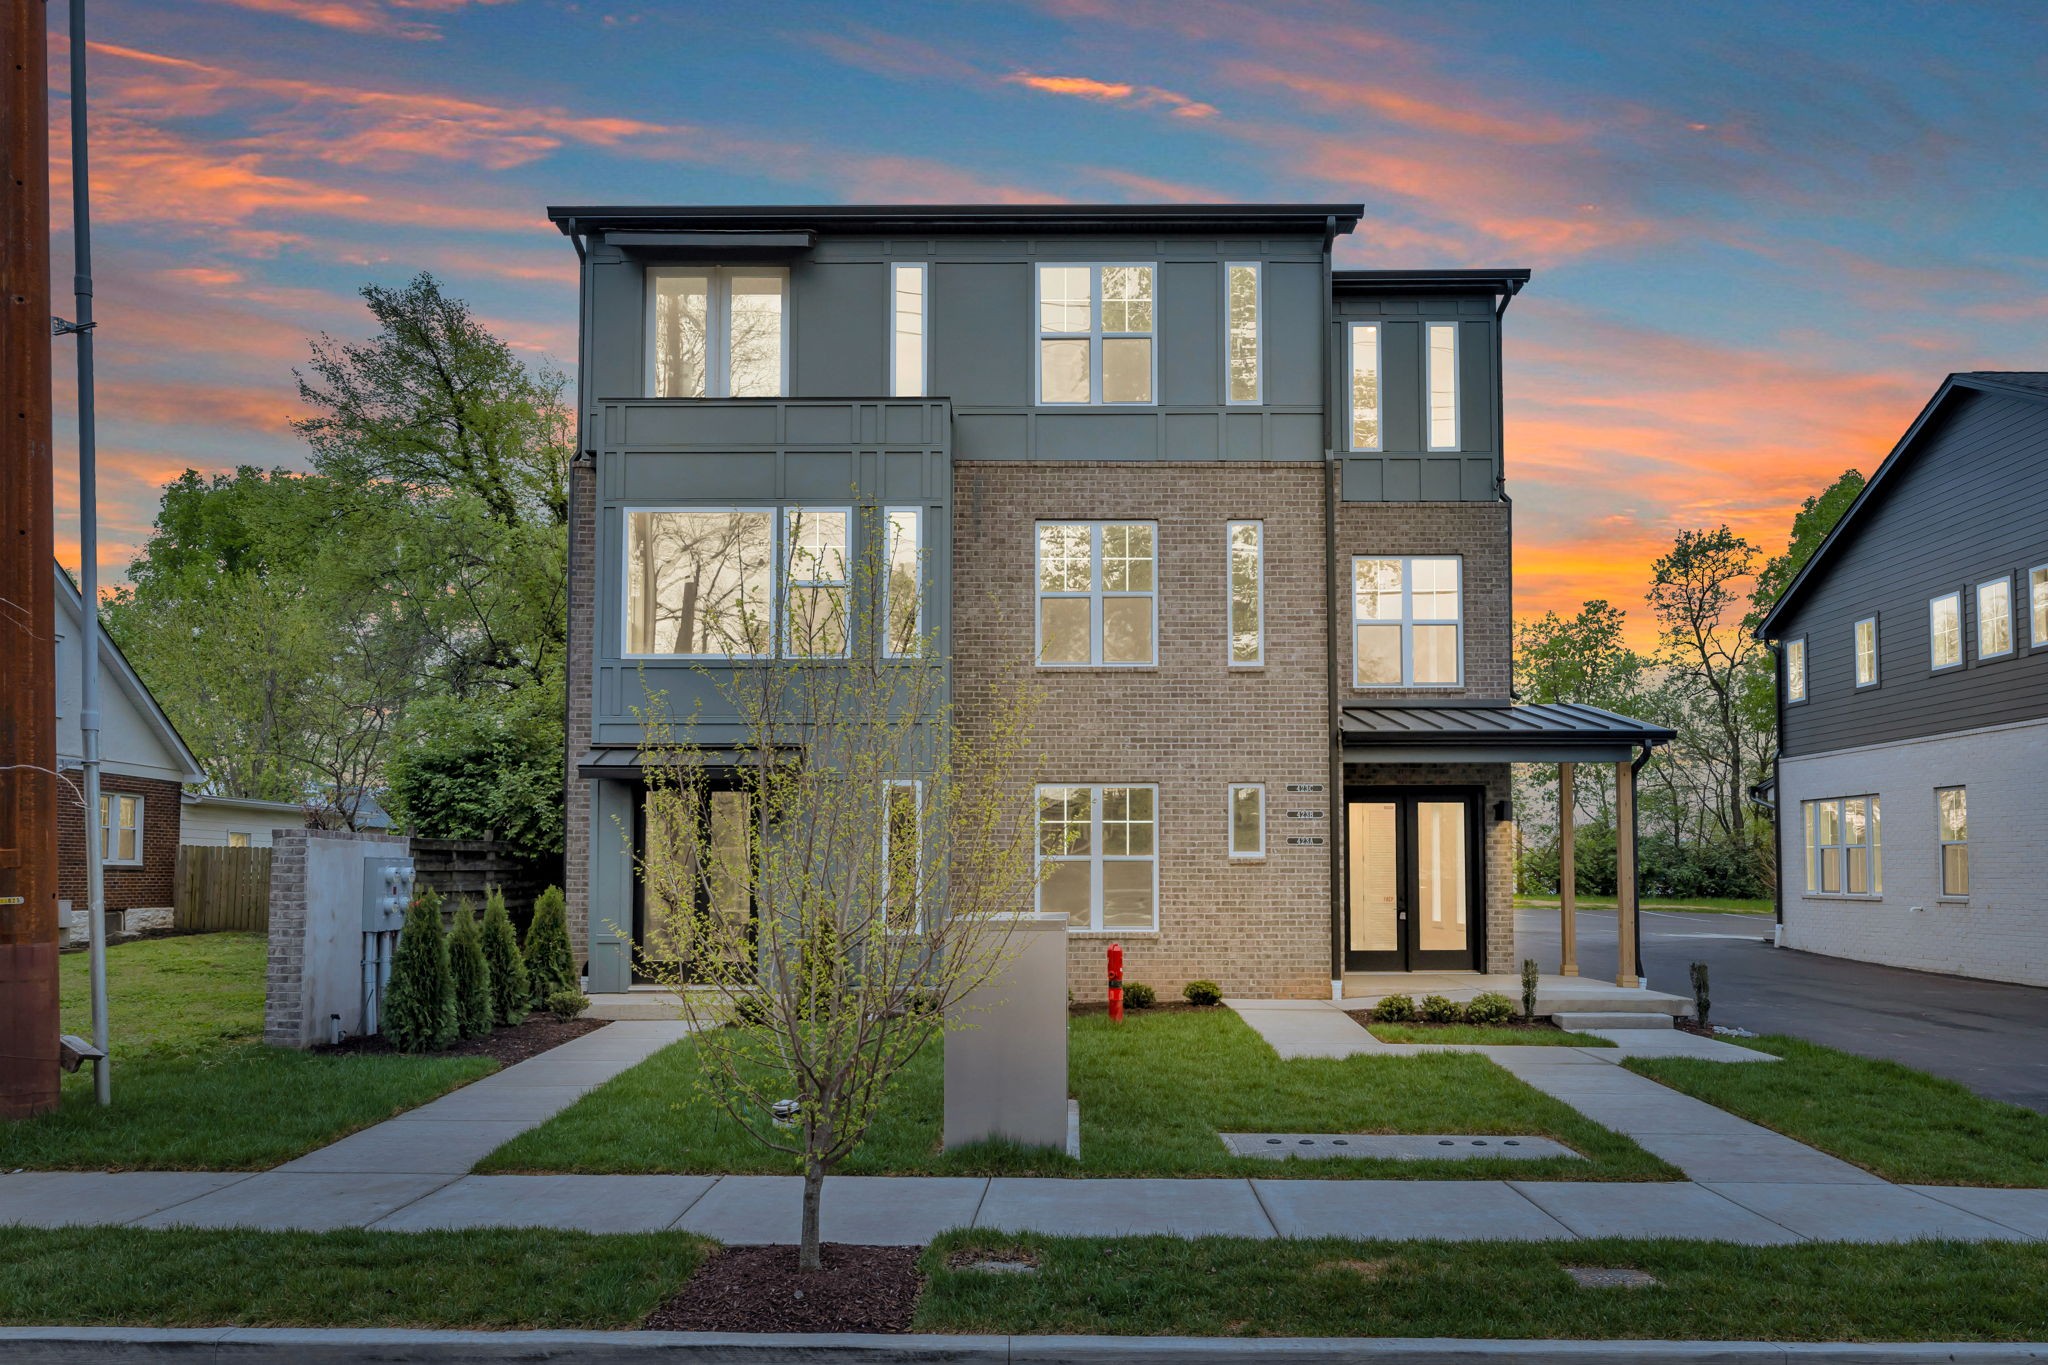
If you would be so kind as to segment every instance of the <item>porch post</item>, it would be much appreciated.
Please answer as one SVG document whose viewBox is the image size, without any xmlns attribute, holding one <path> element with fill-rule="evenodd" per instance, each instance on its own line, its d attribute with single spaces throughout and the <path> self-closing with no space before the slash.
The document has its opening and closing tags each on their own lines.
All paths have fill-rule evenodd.
<svg viewBox="0 0 2048 1365">
<path fill-rule="evenodd" d="M 1577 976 L 1579 971 L 1576 955 L 1575 819 L 1574 764 L 1567 762 L 1559 764 L 1560 860 L 1560 934 L 1561 950 L 1560 975 Z"/>
<path fill-rule="evenodd" d="M 1638 984 L 1636 973 L 1635 917 L 1637 894 L 1635 868 L 1636 827 L 1634 769 L 1630 761 L 1616 763 L 1617 813 L 1617 906 L 1619 959 L 1617 985 L 1631 988 Z"/>
</svg>

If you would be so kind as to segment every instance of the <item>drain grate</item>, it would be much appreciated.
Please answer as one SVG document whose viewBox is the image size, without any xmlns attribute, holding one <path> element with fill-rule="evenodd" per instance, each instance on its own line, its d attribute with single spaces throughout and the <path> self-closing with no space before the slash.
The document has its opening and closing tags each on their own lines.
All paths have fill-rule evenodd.
<svg viewBox="0 0 2048 1365">
<path fill-rule="evenodd" d="M 1580 1154 L 1549 1138 L 1526 1135 L 1416 1135 L 1225 1133 L 1219 1135 L 1228 1150 L 1236 1155 L 1281 1161 L 1290 1157 L 1328 1159 L 1333 1158 L 1413 1160 L 1473 1159 L 1490 1157 L 1516 1159 L 1579 1158 Z"/>
<path fill-rule="evenodd" d="M 1653 1276 L 1640 1270 L 1628 1268 L 1566 1267 L 1566 1273 L 1582 1288 L 1606 1289 L 1619 1288 L 1641 1288 L 1655 1286 L 1661 1283 Z"/>
</svg>

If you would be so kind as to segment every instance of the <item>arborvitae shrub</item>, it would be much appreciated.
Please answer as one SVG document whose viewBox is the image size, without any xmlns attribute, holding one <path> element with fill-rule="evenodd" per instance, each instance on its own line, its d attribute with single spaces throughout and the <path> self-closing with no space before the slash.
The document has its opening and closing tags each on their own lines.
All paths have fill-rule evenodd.
<svg viewBox="0 0 2048 1365">
<path fill-rule="evenodd" d="M 566 899 L 560 887 L 550 887 L 537 899 L 524 947 L 524 956 L 532 998 L 540 1007 L 547 1007 L 552 996 L 559 992 L 576 992 L 580 990 L 566 920 Z"/>
<path fill-rule="evenodd" d="M 394 953 L 389 984 L 384 993 L 380 1028 L 396 1049 L 416 1053 L 446 1048 L 457 1036 L 458 1014 L 446 940 L 442 928 L 439 893 L 428 887 L 410 906 Z"/>
<path fill-rule="evenodd" d="M 458 904 L 448 948 L 451 974 L 456 1001 L 458 1035 L 464 1039 L 477 1038 L 489 1033 L 493 1022 L 493 995 L 491 970 L 486 957 L 474 905 L 465 897 Z"/>
<path fill-rule="evenodd" d="M 523 1021 L 531 1006 L 531 991 L 525 964 L 501 887 L 492 887 L 487 896 L 485 913 L 481 927 L 482 953 L 489 968 L 494 1024 L 513 1025 Z"/>
</svg>

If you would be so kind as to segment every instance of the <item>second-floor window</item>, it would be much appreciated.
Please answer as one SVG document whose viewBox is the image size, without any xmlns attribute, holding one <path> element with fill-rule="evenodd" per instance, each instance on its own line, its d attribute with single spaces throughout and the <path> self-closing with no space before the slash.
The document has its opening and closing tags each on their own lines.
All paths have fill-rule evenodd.
<svg viewBox="0 0 2048 1365">
<path fill-rule="evenodd" d="M 1787 641 L 1785 649 L 1785 690 L 1787 704 L 1803 703 L 1807 698 L 1807 645 L 1805 637 Z"/>
<path fill-rule="evenodd" d="M 1428 447 L 1432 450 L 1455 450 L 1460 448 L 1458 378 L 1458 326 L 1454 323 L 1430 323 L 1427 327 L 1427 389 Z"/>
<path fill-rule="evenodd" d="M 1352 323 L 1348 329 L 1350 390 L 1349 401 L 1349 448 L 1353 450 L 1377 450 L 1381 448 L 1380 331 L 1378 323 Z"/>
<path fill-rule="evenodd" d="M 891 394 L 895 397 L 923 397 L 927 391 L 927 268 L 922 264 L 892 264 L 891 269 Z"/>
<path fill-rule="evenodd" d="M 1874 686 L 1879 681 L 1878 666 L 1878 624 L 1875 616 L 1857 621 L 1854 628 L 1855 672 L 1856 686 L 1860 688 Z"/>
<path fill-rule="evenodd" d="M 1038 265 L 1038 399 L 1041 404 L 1148 404 L 1154 401 L 1154 268 L 1150 265 Z"/>
<path fill-rule="evenodd" d="M 2014 652 L 2011 601 L 2011 583 L 2009 578 L 2001 578 L 1980 583 L 1976 589 L 1977 605 L 1977 653 L 1980 660 L 2004 656 Z"/>
<path fill-rule="evenodd" d="M 1354 686 L 1360 688 L 1398 686 L 1457 686 L 1461 679 L 1461 563 L 1457 557 L 1361 557 L 1353 560 Z"/>
<path fill-rule="evenodd" d="M 2030 644 L 2035 648 L 2048 647 L 2048 565 L 2032 568 L 2029 575 L 2031 622 Z"/>
<path fill-rule="evenodd" d="M 675 267 L 648 270 L 649 379 L 652 397 L 751 398 L 781 396 L 785 391 L 785 302 L 787 271 L 761 267 Z"/>
<path fill-rule="evenodd" d="M 1145 666 L 1156 662 L 1156 525 L 1148 522 L 1041 523 L 1037 528 L 1038 660 L 1039 666 Z"/>
<path fill-rule="evenodd" d="M 1261 272 L 1258 263 L 1233 263 L 1226 266 L 1226 338 L 1227 402 L 1233 404 L 1255 404 L 1261 401 Z"/>
<path fill-rule="evenodd" d="M 1932 599 L 1930 603 L 1930 660 L 1932 669 L 1937 671 L 1960 666 L 1962 662 L 1961 594 L 1950 593 Z"/>
<path fill-rule="evenodd" d="M 1228 523 L 1229 663 L 1231 667 L 1255 667 L 1263 665 L 1263 525 L 1255 520 Z"/>
</svg>

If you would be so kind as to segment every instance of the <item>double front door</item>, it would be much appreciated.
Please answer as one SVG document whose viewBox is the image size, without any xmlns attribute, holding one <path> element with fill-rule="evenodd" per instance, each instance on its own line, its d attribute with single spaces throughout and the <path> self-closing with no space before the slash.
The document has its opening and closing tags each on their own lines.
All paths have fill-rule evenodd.
<svg viewBox="0 0 2048 1365">
<path fill-rule="evenodd" d="M 1482 895 L 1480 829 L 1483 793 L 1477 789 L 1432 787 L 1428 788 L 1362 788 L 1347 790 L 1346 817 L 1347 915 L 1346 968 L 1359 971 L 1474 969 L 1479 964 Z"/>
<path fill-rule="evenodd" d="M 675 792 L 665 803 L 642 798 L 639 815 L 637 860 L 645 875 L 635 877 L 634 932 L 634 979 L 664 982 L 701 976 L 707 916 L 726 921 L 715 941 L 729 945 L 747 926 L 751 908 L 749 869 L 753 821 L 751 796 L 742 790 L 716 789 L 699 792 Z"/>
</svg>

